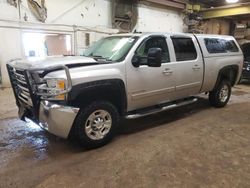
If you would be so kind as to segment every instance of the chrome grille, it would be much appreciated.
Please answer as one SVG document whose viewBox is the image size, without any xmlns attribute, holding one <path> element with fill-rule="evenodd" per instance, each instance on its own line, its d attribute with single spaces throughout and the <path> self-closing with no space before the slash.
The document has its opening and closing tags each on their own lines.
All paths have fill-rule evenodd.
<svg viewBox="0 0 250 188">
<path fill-rule="evenodd" d="M 12 83 L 15 94 L 19 101 L 25 105 L 32 107 L 33 106 L 29 90 L 28 83 L 25 76 L 25 71 L 16 69 L 12 67 L 9 70 L 10 74 L 10 78 Z"/>
</svg>

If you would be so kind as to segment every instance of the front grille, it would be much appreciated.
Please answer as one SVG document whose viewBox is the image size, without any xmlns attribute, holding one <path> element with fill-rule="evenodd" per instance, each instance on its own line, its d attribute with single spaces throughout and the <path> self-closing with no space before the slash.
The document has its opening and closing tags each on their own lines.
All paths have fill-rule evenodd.
<svg viewBox="0 0 250 188">
<path fill-rule="evenodd" d="M 26 72 L 23 70 L 16 69 L 10 66 L 8 66 L 7 65 L 10 78 L 11 83 L 14 91 L 14 93 L 18 102 L 23 104 L 28 107 L 32 107 L 33 106 L 29 89 Z"/>
</svg>

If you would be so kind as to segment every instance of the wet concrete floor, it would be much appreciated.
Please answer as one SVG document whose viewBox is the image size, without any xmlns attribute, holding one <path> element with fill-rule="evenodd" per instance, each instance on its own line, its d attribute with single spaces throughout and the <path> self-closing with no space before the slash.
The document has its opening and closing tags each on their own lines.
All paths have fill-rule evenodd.
<svg viewBox="0 0 250 188">
<path fill-rule="evenodd" d="M 222 109 L 216 109 L 209 106 L 206 96 L 202 96 L 197 103 L 144 118 L 122 122 L 119 133 L 113 141 L 104 147 L 95 150 L 87 151 L 80 146 L 47 133 L 34 124 L 21 122 L 16 116 L 17 111 L 11 89 L 0 90 L 0 187 L 120 187 L 227 187 L 250 187 L 250 84 L 246 83 L 235 87 L 229 105 Z"/>
</svg>

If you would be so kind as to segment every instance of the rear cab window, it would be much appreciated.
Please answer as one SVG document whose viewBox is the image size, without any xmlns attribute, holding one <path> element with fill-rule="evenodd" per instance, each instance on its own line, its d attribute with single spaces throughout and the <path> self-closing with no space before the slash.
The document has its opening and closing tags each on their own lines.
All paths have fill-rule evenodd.
<svg viewBox="0 0 250 188">
<path fill-rule="evenodd" d="M 235 43 L 235 41 L 234 40 L 230 40 L 218 38 L 205 38 L 204 40 L 207 51 L 211 54 L 226 53 L 235 52 L 239 52 L 239 49 Z"/>
<path fill-rule="evenodd" d="M 175 52 L 176 57 L 176 61 L 188 61 L 197 59 L 197 52 L 193 42 L 192 38 L 186 37 L 171 37 L 173 44 Z"/>
</svg>

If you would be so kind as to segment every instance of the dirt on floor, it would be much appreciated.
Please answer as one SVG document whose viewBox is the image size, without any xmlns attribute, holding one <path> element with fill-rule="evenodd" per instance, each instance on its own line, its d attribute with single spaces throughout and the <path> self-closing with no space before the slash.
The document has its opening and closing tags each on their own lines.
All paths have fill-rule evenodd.
<svg viewBox="0 0 250 188">
<path fill-rule="evenodd" d="M 120 187 L 206 187 L 250 187 L 250 83 L 245 83 L 234 88 L 230 103 L 225 108 L 217 109 L 209 106 L 206 96 L 202 96 L 197 103 L 158 114 L 135 120 L 127 120 L 122 122 L 119 133 L 112 142 L 104 147 L 98 149 L 87 151 L 80 146 L 47 133 L 36 125 L 32 123 L 24 123 L 16 118 L 17 111 L 11 89 L 6 89 L 0 92 L 0 187 Z"/>
</svg>

